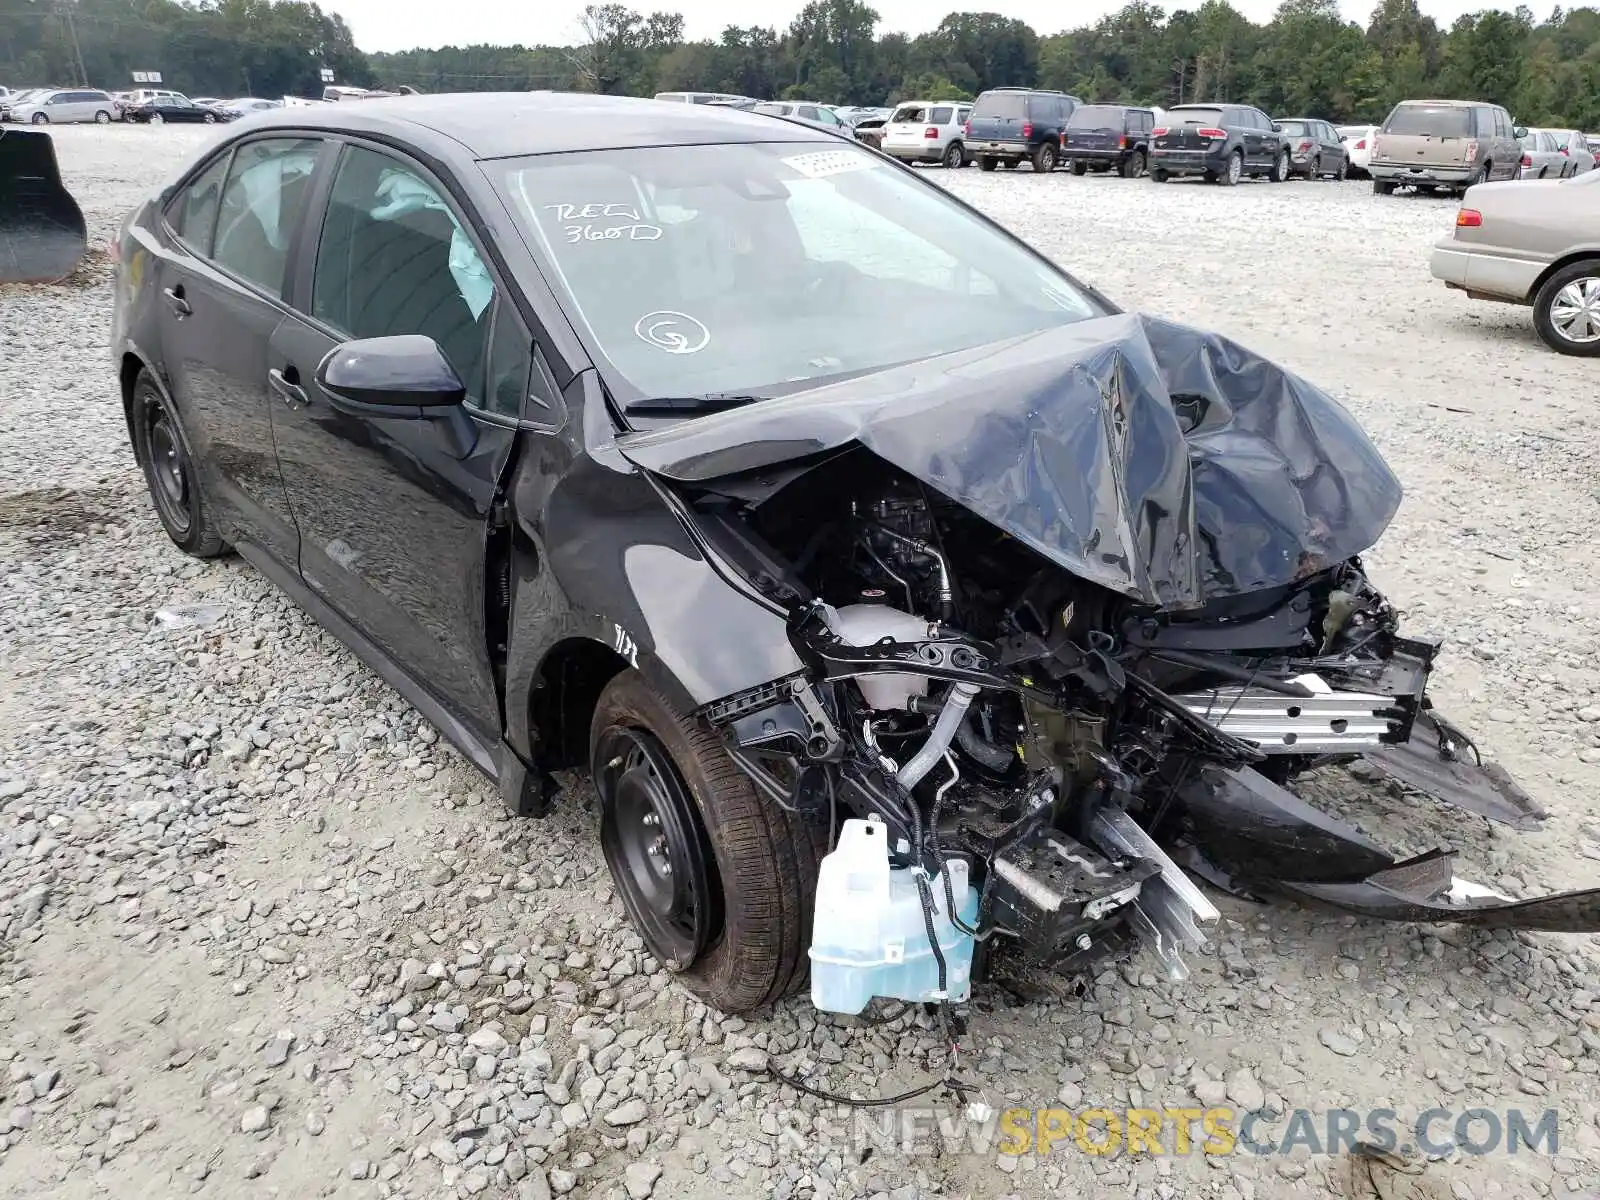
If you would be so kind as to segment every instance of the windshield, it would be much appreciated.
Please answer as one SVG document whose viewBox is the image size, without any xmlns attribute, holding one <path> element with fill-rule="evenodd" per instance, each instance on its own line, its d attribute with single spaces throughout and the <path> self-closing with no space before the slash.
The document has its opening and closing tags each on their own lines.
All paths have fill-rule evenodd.
<svg viewBox="0 0 1600 1200">
<path fill-rule="evenodd" d="M 540 156 L 494 164 L 535 255 L 550 265 L 592 347 L 640 397 L 682 396 L 724 391 L 776 394 L 801 384 L 957 351 L 1100 315 L 1103 309 L 1060 271 L 962 208 L 943 193 L 864 149 L 810 141 L 594 151 Z"/>
<path fill-rule="evenodd" d="M 1465 137 L 1471 133 L 1471 110 L 1463 107 L 1410 105 L 1402 104 L 1391 113 L 1383 128 L 1383 132 L 1391 134 L 1441 137 Z"/>
</svg>

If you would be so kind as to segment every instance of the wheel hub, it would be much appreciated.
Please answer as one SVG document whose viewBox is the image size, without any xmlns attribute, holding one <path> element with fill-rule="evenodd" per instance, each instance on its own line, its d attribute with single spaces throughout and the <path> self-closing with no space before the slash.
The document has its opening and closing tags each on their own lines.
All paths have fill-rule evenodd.
<svg viewBox="0 0 1600 1200">
<path fill-rule="evenodd" d="M 671 758 L 651 734 L 639 729 L 612 729 L 597 746 L 595 778 L 602 800 L 601 847 L 627 910 L 652 953 L 671 970 L 686 970 L 705 949 L 721 922 L 720 886 L 694 803 Z"/>
<path fill-rule="evenodd" d="M 149 459 L 148 466 L 153 498 L 169 526 L 181 535 L 190 524 L 188 468 L 181 440 L 174 426 L 172 417 L 161 404 L 151 402 L 146 411 L 146 446 Z"/>
<path fill-rule="evenodd" d="M 1600 277 L 1586 277 L 1571 281 L 1560 289 L 1550 307 L 1550 320 L 1557 333 L 1565 339 L 1578 344 L 1589 344 L 1600 340 Z"/>
</svg>

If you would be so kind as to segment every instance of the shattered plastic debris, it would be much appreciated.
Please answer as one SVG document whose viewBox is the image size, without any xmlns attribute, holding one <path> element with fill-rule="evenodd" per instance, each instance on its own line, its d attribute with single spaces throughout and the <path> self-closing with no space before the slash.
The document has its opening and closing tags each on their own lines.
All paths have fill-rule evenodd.
<svg viewBox="0 0 1600 1200">
<path fill-rule="evenodd" d="M 205 604 L 169 605 L 155 611 L 153 615 L 157 625 L 163 629 L 174 630 L 189 628 L 201 628 L 214 624 L 224 616 L 226 610 L 219 605 Z"/>
</svg>

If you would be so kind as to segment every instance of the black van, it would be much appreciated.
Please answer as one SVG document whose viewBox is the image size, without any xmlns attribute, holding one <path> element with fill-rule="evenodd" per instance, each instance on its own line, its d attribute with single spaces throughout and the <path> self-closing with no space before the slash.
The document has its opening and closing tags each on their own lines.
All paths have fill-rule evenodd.
<svg viewBox="0 0 1600 1200">
<path fill-rule="evenodd" d="M 988 90 L 978 95 L 967 123 L 966 142 L 968 154 L 977 160 L 982 171 L 993 171 L 999 162 L 1013 168 L 1026 158 L 1036 172 L 1052 171 L 1059 161 L 1061 133 L 1072 113 L 1082 102 L 1076 97 L 1060 91 L 1009 87 Z"/>
<path fill-rule="evenodd" d="M 1061 139 L 1061 160 L 1071 167 L 1073 174 L 1082 176 L 1091 168 L 1101 171 L 1117 170 L 1124 178 L 1142 177 L 1148 165 L 1150 137 L 1155 118 L 1153 110 L 1139 107 L 1094 104 L 1078 106 L 1071 115 Z"/>
</svg>

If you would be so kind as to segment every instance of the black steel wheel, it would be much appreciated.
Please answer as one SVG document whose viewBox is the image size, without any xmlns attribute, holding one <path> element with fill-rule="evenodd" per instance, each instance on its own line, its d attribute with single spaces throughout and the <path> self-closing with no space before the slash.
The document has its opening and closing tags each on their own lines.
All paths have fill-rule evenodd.
<svg viewBox="0 0 1600 1200">
<path fill-rule="evenodd" d="M 143 471 L 156 513 L 171 541 L 186 553 L 201 558 L 217 557 L 227 549 L 206 498 L 177 414 L 148 373 L 141 373 L 135 385 L 129 416 L 135 455 Z"/>
<path fill-rule="evenodd" d="M 725 1013 L 754 1011 L 804 987 L 809 976 L 808 951 L 819 861 L 826 850 L 827 823 L 813 824 L 760 798 L 747 775 L 730 759 L 719 736 L 704 722 L 683 713 L 647 683 L 637 670 L 625 669 L 610 681 L 598 700 L 590 727 L 591 768 L 601 806 L 601 848 L 623 904 L 650 952 L 702 1001 Z"/>
<path fill-rule="evenodd" d="M 647 730 L 613 726 L 595 743 L 595 784 L 602 798 L 601 840 L 603 853 L 629 914 L 653 954 L 670 969 L 681 971 L 697 960 L 722 922 L 720 880 L 716 877 L 714 860 L 686 786 L 658 739 Z"/>
</svg>

